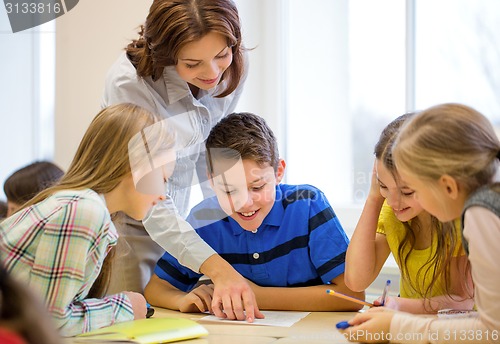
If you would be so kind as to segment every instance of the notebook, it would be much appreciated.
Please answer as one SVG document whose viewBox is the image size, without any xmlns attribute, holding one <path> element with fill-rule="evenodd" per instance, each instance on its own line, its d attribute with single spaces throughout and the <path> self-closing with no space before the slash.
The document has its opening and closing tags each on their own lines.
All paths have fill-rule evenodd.
<svg viewBox="0 0 500 344">
<path fill-rule="evenodd" d="M 185 318 L 150 318 L 120 323 L 82 334 L 76 337 L 72 338 L 72 343 L 138 343 L 142 344 L 165 343 L 195 338 L 208 335 L 208 331 L 203 326 L 192 320 Z"/>
</svg>

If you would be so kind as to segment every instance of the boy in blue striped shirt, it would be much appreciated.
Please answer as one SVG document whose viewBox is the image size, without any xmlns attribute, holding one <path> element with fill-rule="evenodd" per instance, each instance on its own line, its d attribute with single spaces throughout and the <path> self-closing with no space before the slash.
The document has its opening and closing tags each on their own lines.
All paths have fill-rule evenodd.
<svg viewBox="0 0 500 344">
<path fill-rule="evenodd" d="M 329 289 L 358 298 L 364 299 L 364 294 L 351 291 L 345 285 L 343 276 L 348 239 L 338 219 L 323 193 L 312 185 L 294 185 L 280 184 L 285 172 L 285 162 L 279 156 L 276 139 L 272 131 L 261 117 L 248 113 L 233 113 L 220 121 L 211 131 L 206 142 L 208 176 L 216 196 L 203 201 L 192 209 L 187 220 L 204 240 L 242 275 L 249 280 L 261 310 L 330 311 L 357 311 L 363 306 L 338 298 L 333 298 L 325 292 Z M 198 284 L 201 275 L 181 265 L 168 252 L 158 261 L 153 277 L 145 289 L 146 300 L 153 305 L 185 312 L 212 312 L 211 305 L 213 289 L 212 284 Z M 244 305 L 232 305 L 235 309 Z"/>
</svg>

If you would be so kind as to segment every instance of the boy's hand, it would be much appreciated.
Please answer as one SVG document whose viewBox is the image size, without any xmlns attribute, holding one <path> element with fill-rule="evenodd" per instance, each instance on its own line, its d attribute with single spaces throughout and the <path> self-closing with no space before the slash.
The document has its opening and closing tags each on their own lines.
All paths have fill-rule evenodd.
<svg viewBox="0 0 500 344">
<path fill-rule="evenodd" d="M 212 298 L 214 290 L 213 283 L 208 285 L 201 285 L 191 291 L 184 296 L 180 299 L 178 307 L 180 312 L 208 312 L 212 313 Z"/>
</svg>

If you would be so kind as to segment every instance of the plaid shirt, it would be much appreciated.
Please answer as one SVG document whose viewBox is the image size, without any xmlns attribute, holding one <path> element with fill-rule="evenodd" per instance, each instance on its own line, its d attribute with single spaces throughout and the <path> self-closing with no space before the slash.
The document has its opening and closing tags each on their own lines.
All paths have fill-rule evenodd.
<svg viewBox="0 0 500 344">
<path fill-rule="evenodd" d="M 60 329 L 62 335 L 71 336 L 134 318 L 132 307 L 128 297 L 122 293 L 98 299 L 90 299 L 86 298 L 101 269 L 103 261 L 110 248 L 116 244 L 117 232 L 111 221 L 109 212 L 100 196 L 89 188 L 85 190 L 67 190 L 59 192 L 42 201 L 15 214 L 0 224 L 0 255 L 5 266 L 17 279 L 26 283 L 42 297 Z"/>
</svg>

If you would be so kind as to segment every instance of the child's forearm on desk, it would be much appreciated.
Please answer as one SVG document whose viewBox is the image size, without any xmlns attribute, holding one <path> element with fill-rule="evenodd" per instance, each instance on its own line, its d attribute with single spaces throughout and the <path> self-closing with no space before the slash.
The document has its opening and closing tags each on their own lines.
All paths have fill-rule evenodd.
<svg viewBox="0 0 500 344">
<path fill-rule="evenodd" d="M 331 297 L 325 291 L 336 287 L 332 285 L 323 285 L 307 287 L 261 287 L 254 284 L 251 284 L 257 299 L 260 309 L 269 310 L 309 311 L 356 311 L 362 308 L 363 306 L 341 299 Z M 339 288 L 339 291 L 364 300 L 365 295 L 364 292 L 353 292 L 346 288 Z"/>
</svg>

